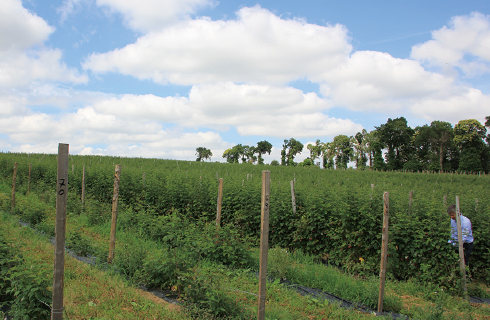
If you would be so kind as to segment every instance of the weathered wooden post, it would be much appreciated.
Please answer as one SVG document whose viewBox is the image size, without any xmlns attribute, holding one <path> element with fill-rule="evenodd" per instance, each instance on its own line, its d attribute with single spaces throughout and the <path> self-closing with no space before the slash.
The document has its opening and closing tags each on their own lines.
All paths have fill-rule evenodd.
<svg viewBox="0 0 490 320">
<path fill-rule="evenodd" d="M 143 172 L 142 181 L 143 188 L 145 188 L 145 172 Z"/>
<path fill-rule="evenodd" d="M 380 284 L 378 306 L 378 312 L 382 312 L 383 308 L 384 292 L 385 288 L 386 274 L 387 254 L 388 248 L 388 242 L 389 220 L 389 193 L 385 192 L 383 196 L 383 200 L 384 204 L 383 209 L 383 219 L 382 242 L 381 256 L 380 277 Z"/>
<path fill-rule="evenodd" d="M 218 227 L 220 226 L 221 220 L 222 201 L 223 193 L 223 178 L 219 178 L 219 186 L 218 193 L 217 206 L 216 225 Z"/>
<path fill-rule="evenodd" d="M 51 320 L 63 320 L 63 300 L 64 278 L 64 263 L 65 241 L 66 219 L 67 198 L 68 190 L 68 163 L 69 145 L 60 143 L 58 151 L 57 187 L 56 196 L 56 211 L 55 234 L 55 252 L 54 265 L 53 284 L 52 305 Z"/>
<path fill-rule="evenodd" d="M 459 198 L 460 197 L 456 196 L 456 217 L 458 236 L 458 245 L 460 262 L 460 266 L 461 272 L 463 279 L 463 285 L 464 295 L 466 299 L 468 296 L 467 288 L 466 273 L 463 244 L 462 236 L 461 215 L 459 203 Z"/>
<path fill-rule="evenodd" d="M 112 263 L 113 258 L 114 260 L 115 250 L 116 229 L 117 221 L 118 198 L 119 196 L 119 186 L 121 169 L 121 165 L 116 165 L 115 168 L 114 191 L 112 202 L 112 220 L 111 224 L 110 245 L 109 252 L 108 263 Z"/>
<path fill-rule="evenodd" d="M 16 161 L 14 164 L 13 179 L 12 189 L 11 204 L 11 214 L 14 214 L 15 206 L 15 191 L 16 183 L 17 165 L 18 165 Z"/>
<path fill-rule="evenodd" d="M 269 213 L 270 191 L 270 171 L 263 170 L 262 173 L 262 186 L 261 209 L 261 227 L 260 250 L 260 258 L 259 285 L 258 308 L 258 320 L 264 320 L 265 318 L 266 283 L 267 279 L 268 240 L 269 240 Z"/>
<path fill-rule="evenodd" d="M 295 197 L 294 182 L 292 179 L 290 183 L 291 185 L 291 189 L 292 203 L 292 207 L 293 213 L 296 213 L 296 201 Z"/>
</svg>

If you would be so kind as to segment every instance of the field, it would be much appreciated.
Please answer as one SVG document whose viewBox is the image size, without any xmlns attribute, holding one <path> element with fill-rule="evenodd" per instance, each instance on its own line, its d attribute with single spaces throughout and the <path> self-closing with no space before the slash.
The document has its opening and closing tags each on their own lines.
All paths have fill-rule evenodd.
<svg viewBox="0 0 490 320">
<path fill-rule="evenodd" d="M 268 292 L 266 315 L 269 319 L 319 319 L 364 318 L 372 315 L 339 308 L 314 298 L 304 297 L 280 284 L 282 278 L 303 286 L 320 289 L 375 310 L 377 304 L 383 206 L 382 194 L 390 193 L 390 223 L 387 291 L 384 305 L 386 310 L 420 319 L 489 319 L 490 312 L 486 305 L 473 305 L 462 298 L 458 258 L 448 240 L 450 227 L 446 209 L 458 195 L 463 214 L 471 219 L 476 243 L 470 265 L 470 294 L 485 298 L 489 298 L 490 223 L 489 176 L 438 173 L 381 172 L 194 162 L 153 159 L 71 156 L 69 166 L 67 247 L 82 255 L 99 257 L 95 266 L 84 266 L 90 274 L 101 273 L 108 285 L 128 286 L 120 292 L 129 292 L 139 285 L 171 292 L 182 301 L 177 310 L 170 310 L 161 304 L 137 298 L 123 298 L 116 308 L 149 312 L 135 318 L 197 318 L 208 319 L 217 318 L 248 319 L 256 315 L 258 255 L 257 248 L 260 230 L 261 170 L 271 171 L 269 274 L 272 280 Z M 54 235 L 54 220 L 56 169 L 56 155 L 0 153 L 0 201 L 3 217 L 4 247 L 28 251 Z M 112 304 L 74 293 L 65 295 L 65 306 L 70 319 L 118 318 L 100 310 Z M 115 164 L 121 164 L 120 198 L 115 261 L 110 266 L 105 263 L 107 259 Z M 33 244 L 23 243 L 15 222 L 19 219 L 45 234 Z M 215 225 L 219 177 L 224 179 L 221 228 L 217 232 Z M 13 163 L 17 163 L 15 216 L 10 216 Z M 49 264 L 34 263 L 52 279 L 52 258 L 38 257 Z M 83 282 L 75 270 L 66 281 L 67 288 Z M 81 203 L 82 173 L 85 165 L 85 200 Z M 290 181 L 294 181 L 296 211 L 292 206 Z M 17 265 L 23 266 L 32 255 L 24 253 Z"/>
</svg>

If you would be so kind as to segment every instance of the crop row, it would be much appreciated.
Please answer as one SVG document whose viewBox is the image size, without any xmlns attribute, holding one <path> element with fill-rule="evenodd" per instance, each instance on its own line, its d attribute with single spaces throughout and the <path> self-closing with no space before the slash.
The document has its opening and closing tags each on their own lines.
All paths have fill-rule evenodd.
<svg viewBox="0 0 490 320">
<path fill-rule="evenodd" d="M 259 238 L 260 224 L 261 170 L 271 170 L 270 225 L 270 244 L 294 250 L 299 249 L 322 257 L 330 262 L 358 273 L 374 274 L 379 270 L 383 205 L 382 194 L 386 191 L 390 192 L 390 220 L 388 274 L 399 279 L 416 278 L 454 288 L 458 278 L 458 258 L 453 247 L 447 243 L 450 226 L 445 207 L 459 195 L 463 214 L 472 219 L 475 242 L 475 249 L 471 259 L 470 270 L 473 276 L 489 282 L 490 276 L 486 263 L 490 260 L 490 230 L 488 186 L 489 177 L 477 175 L 436 174 L 393 172 L 381 172 L 346 170 L 342 171 L 317 169 L 190 162 L 149 159 L 114 158 L 86 156 L 71 156 L 70 160 L 69 189 L 73 199 L 78 199 L 82 189 L 82 172 L 85 165 L 86 194 L 102 204 L 109 204 L 112 196 L 114 163 L 122 163 L 120 198 L 123 205 L 135 212 L 135 224 L 140 224 L 145 232 L 152 233 L 152 227 L 145 224 L 145 217 L 164 217 L 176 210 L 190 219 L 212 221 L 216 214 L 216 202 L 219 178 L 224 178 L 224 191 L 222 211 L 222 222 L 246 238 L 251 238 L 256 244 Z M 14 161 L 18 163 L 17 179 L 20 190 L 26 190 L 29 163 L 31 163 L 31 184 L 38 188 L 54 184 L 56 172 L 56 156 L 50 155 L 0 154 L 0 175 L 11 179 Z M 295 181 L 296 210 L 293 210 L 291 198 L 291 180 Z M 414 195 L 409 199 L 410 190 Z"/>
</svg>

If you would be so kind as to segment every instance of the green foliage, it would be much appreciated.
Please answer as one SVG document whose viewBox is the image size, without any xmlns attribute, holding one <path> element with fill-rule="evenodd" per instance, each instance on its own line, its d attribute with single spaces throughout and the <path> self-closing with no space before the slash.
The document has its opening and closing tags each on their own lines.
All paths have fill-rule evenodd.
<svg viewBox="0 0 490 320">
<path fill-rule="evenodd" d="M 184 305 L 184 311 L 194 319 L 223 319 L 250 320 L 255 318 L 251 311 L 243 307 L 236 301 L 231 298 L 222 287 L 217 276 L 215 274 L 222 271 L 214 268 L 206 267 L 193 270 L 180 278 L 180 285 L 183 289 Z"/>
<path fill-rule="evenodd" d="M 302 152 L 303 148 L 303 144 L 292 137 L 291 139 L 285 139 L 284 141 L 283 148 L 281 153 L 282 157 L 282 161 L 281 163 L 282 165 L 291 166 L 295 166 L 294 158 L 297 154 Z"/>
<path fill-rule="evenodd" d="M 197 148 L 196 149 L 196 153 L 197 159 L 195 160 L 199 162 L 208 159 L 210 160 L 213 155 L 212 151 L 211 150 L 204 147 L 199 147 Z"/>
<path fill-rule="evenodd" d="M 75 253 L 80 256 L 84 256 L 93 255 L 96 251 L 90 242 L 90 240 L 82 233 L 78 231 L 76 231 L 73 233 L 68 235 L 66 242 L 66 247 L 67 247 Z"/>
<path fill-rule="evenodd" d="M 51 302 L 51 293 L 48 288 L 52 282 L 52 278 L 49 274 L 49 269 L 44 265 L 33 264 L 26 261 L 18 251 L 12 244 L 6 242 L 2 235 L 0 237 L 0 297 L 4 304 L 10 307 L 8 314 L 15 319 L 44 319 L 49 317 L 51 313 L 49 306 Z"/>
<path fill-rule="evenodd" d="M 35 195 L 31 194 L 25 197 L 17 197 L 16 200 L 15 213 L 19 215 L 24 222 L 27 222 L 33 225 L 37 225 L 46 218 L 46 217 L 54 212 L 54 208 L 49 206 L 48 206 Z"/>
</svg>

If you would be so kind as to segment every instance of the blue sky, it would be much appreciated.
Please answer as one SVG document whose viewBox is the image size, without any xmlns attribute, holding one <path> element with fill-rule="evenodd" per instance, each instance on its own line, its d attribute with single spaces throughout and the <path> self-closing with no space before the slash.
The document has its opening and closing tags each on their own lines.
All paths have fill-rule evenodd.
<svg viewBox="0 0 490 320">
<path fill-rule="evenodd" d="M 262 140 L 271 142 L 274 148 L 264 161 L 279 160 L 283 139 L 295 138 L 306 145 L 319 139 L 326 143 L 338 134 L 353 135 L 362 129 L 371 130 L 392 118 L 404 116 L 412 128 L 438 119 L 454 124 L 463 119 L 478 119 L 481 123 L 490 112 L 490 1 L 258 1 L 164 0 L 4 0 L 0 12 L 0 151 L 56 153 L 58 143 L 70 143 L 70 154 L 94 154 L 193 160 L 196 148 L 202 146 L 213 150 L 213 161 L 225 161 L 221 156 L 225 150 L 239 143 L 253 145 Z M 306 149 L 296 160 L 301 160 L 309 155 Z"/>
</svg>

